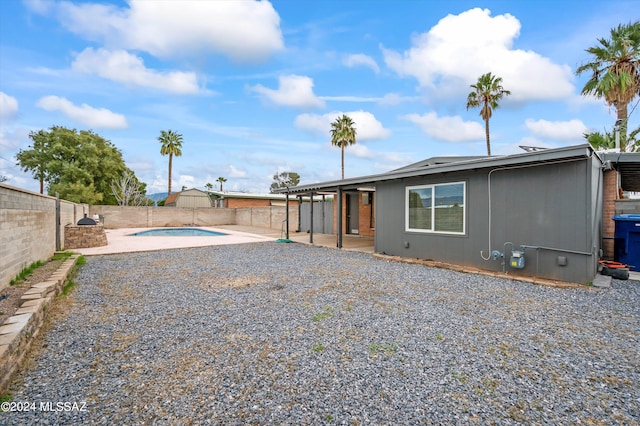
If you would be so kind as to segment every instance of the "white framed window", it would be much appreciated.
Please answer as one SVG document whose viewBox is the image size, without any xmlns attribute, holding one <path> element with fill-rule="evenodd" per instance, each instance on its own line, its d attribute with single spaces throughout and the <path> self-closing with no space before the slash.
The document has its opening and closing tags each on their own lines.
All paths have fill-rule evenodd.
<svg viewBox="0 0 640 426">
<path fill-rule="evenodd" d="M 406 187 L 405 206 L 405 231 L 456 234 L 464 234 L 466 230 L 465 210 L 466 198 L 466 182 L 454 182 L 452 183 L 411 186 Z"/>
</svg>

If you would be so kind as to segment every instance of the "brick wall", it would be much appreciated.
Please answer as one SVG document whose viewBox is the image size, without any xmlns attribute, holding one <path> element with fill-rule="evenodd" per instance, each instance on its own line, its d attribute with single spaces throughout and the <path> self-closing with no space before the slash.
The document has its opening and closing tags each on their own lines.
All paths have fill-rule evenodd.
<svg viewBox="0 0 640 426">
<path fill-rule="evenodd" d="M 375 193 L 369 193 L 369 204 L 363 204 L 363 192 L 356 193 L 350 193 L 350 196 L 358 197 L 358 235 L 372 237 L 375 233 L 375 215 L 373 214 Z M 348 232 L 346 220 L 347 202 L 347 194 L 343 193 L 342 196 L 342 206 L 343 210 L 342 215 L 342 228 L 343 234 L 347 234 Z M 337 200 L 334 204 L 334 234 L 337 234 L 337 225 L 338 205 Z"/>
<path fill-rule="evenodd" d="M 604 171 L 603 204 L 603 240 L 602 242 L 603 258 L 606 259 L 612 260 L 614 255 L 614 243 L 615 223 L 611 218 L 616 214 L 615 209 L 615 204 L 618 197 L 618 173 L 614 170 Z"/>
<path fill-rule="evenodd" d="M 271 204 L 270 200 L 266 199 L 254 199 L 232 198 L 225 198 L 225 208 L 237 208 L 260 207 L 269 207 Z"/>
</svg>

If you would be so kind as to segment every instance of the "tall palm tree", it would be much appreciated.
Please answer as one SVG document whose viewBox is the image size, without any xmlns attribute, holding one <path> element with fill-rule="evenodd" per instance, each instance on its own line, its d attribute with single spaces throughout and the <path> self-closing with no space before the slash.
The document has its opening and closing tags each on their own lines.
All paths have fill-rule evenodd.
<svg viewBox="0 0 640 426">
<path fill-rule="evenodd" d="M 342 117 L 338 117 L 335 121 L 331 123 L 331 127 L 332 145 L 341 148 L 342 179 L 344 179 L 344 152 L 345 146 L 356 144 L 356 131 L 353 120 L 347 115 L 343 114 Z"/>
<path fill-rule="evenodd" d="M 504 97 L 512 93 L 502 87 L 502 77 L 494 76 L 489 72 L 479 77 L 477 83 L 469 86 L 475 90 L 469 93 L 466 106 L 467 109 L 480 107 L 480 115 L 485 122 L 485 128 L 487 151 L 487 155 L 491 156 L 489 124 L 489 121 L 492 116 L 492 112 L 499 107 L 499 101 Z"/>
<path fill-rule="evenodd" d="M 168 172 L 168 195 L 172 194 L 171 193 L 172 169 L 172 161 L 174 154 L 177 158 L 183 154 L 181 150 L 183 141 L 182 135 L 171 130 L 166 131 L 162 130 L 157 140 L 162 144 L 160 152 L 162 156 L 169 155 Z"/>
<path fill-rule="evenodd" d="M 591 62 L 586 63 L 577 68 L 576 74 L 579 75 L 585 72 L 591 72 L 591 77 L 580 92 L 584 95 L 594 95 L 600 98 L 604 98 L 607 104 L 616 108 L 617 116 L 616 124 L 620 132 L 620 150 L 625 151 L 627 137 L 628 105 L 636 95 L 640 94 L 640 20 L 626 25 L 620 25 L 610 30 L 611 39 L 600 38 L 598 46 L 587 48 L 586 52 L 592 55 Z"/>
<path fill-rule="evenodd" d="M 216 180 L 216 182 L 219 182 L 220 186 L 220 192 L 224 191 L 223 190 L 223 183 L 227 181 L 227 179 L 223 177 L 218 177 Z"/>
</svg>

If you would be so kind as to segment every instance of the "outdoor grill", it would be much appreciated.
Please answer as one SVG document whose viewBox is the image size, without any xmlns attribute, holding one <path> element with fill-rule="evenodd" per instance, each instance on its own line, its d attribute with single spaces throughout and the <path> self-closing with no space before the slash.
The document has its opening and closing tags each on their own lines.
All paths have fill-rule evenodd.
<svg viewBox="0 0 640 426">
<path fill-rule="evenodd" d="M 78 221 L 77 224 L 78 225 L 84 226 L 85 225 L 97 225 L 97 223 L 94 219 L 87 217 L 87 214 L 85 213 L 83 218 Z"/>
</svg>

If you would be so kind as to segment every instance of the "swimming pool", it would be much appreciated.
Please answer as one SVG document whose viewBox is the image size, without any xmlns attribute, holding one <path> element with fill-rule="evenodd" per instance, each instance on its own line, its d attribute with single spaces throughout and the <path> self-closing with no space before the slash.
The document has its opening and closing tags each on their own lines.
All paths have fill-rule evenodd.
<svg viewBox="0 0 640 426">
<path fill-rule="evenodd" d="M 222 236 L 229 235 L 224 233 L 194 228 L 166 228 L 162 229 L 154 229 L 138 232 L 129 235 L 132 236 L 178 236 L 182 237 L 189 236 Z"/>
</svg>

